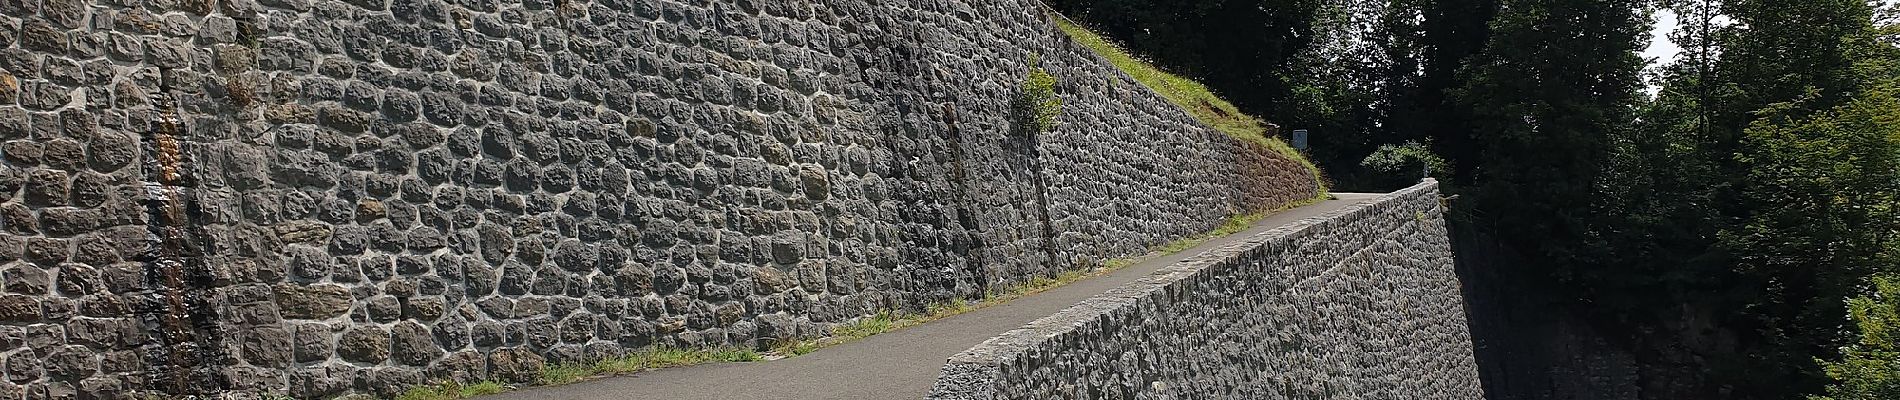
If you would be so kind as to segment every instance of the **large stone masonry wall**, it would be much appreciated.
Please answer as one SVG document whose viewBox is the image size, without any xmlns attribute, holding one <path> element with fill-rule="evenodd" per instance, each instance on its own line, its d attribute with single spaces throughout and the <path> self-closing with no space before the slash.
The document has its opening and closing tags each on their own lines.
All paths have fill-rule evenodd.
<svg viewBox="0 0 1900 400">
<path fill-rule="evenodd" d="M 1291 224 L 1195 257 L 993 339 L 949 359 L 930 398 L 944 400 L 1059 399 L 1483 399 L 1483 395 L 1436 183 L 1431 181 L 1376 200 Z"/>
<path fill-rule="evenodd" d="M 0 345 L 0 399 L 282 392 L 305 399 L 363 390 L 385 395 L 409 385 L 441 379 L 531 381 L 544 363 L 581 362 L 655 344 L 764 346 L 785 338 L 823 335 L 830 326 L 886 308 L 915 308 L 1118 256 L 1211 228 L 1232 213 L 1269 208 L 1314 195 L 1314 175 L 1283 157 L 1210 131 L 1060 34 L 1031 0 L 525 0 L 0 0 Z M 1016 135 L 1007 106 L 1036 54 L 1055 75 L 1066 106 L 1056 132 Z"/>
</svg>

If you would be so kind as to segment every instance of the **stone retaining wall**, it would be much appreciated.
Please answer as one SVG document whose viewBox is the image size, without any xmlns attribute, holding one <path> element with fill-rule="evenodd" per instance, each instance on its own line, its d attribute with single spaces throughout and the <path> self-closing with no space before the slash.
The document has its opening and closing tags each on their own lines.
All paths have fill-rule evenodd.
<svg viewBox="0 0 1900 400">
<path fill-rule="evenodd" d="M 263 393 L 313 398 L 364 390 L 385 396 L 408 385 L 441 379 L 531 381 L 545 363 L 581 362 L 655 344 L 763 346 L 787 338 L 823 335 L 830 326 L 886 308 L 913 308 L 1112 258 L 1208 229 L 1232 213 L 1273 207 L 1313 195 L 1314 175 L 1287 159 L 1209 130 L 1059 34 L 1031 0 L 524 0 L 0 0 L 0 399 Z M 1056 132 L 1014 135 L 1007 105 L 1038 53 L 1067 104 Z"/>
<path fill-rule="evenodd" d="M 1369 202 L 1291 224 L 1195 257 L 993 339 L 949 359 L 929 398 L 941 400 L 1062 399 L 1483 399 L 1483 395 L 1436 183 L 1430 181 Z"/>
</svg>

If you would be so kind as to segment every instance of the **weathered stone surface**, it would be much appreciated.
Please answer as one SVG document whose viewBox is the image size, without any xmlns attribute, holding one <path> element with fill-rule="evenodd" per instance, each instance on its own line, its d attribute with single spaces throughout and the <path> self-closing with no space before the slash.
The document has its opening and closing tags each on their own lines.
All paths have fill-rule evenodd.
<svg viewBox="0 0 1900 400">
<path fill-rule="evenodd" d="M 63 378 L 75 380 L 91 376 L 97 372 L 99 363 L 98 357 L 94 351 L 83 346 L 66 346 L 53 350 L 42 358 L 46 372 L 50 375 Z"/>
<path fill-rule="evenodd" d="M 0 295 L 0 321 L 9 322 L 33 322 L 42 318 L 40 303 L 36 297 L 24 295 Z"/>
<path fill-rule="evenodd" d="M 326 319 L 339 316 L 350 310 L 353 298 L 348 289 L 342 286 L 325 284 L 307 286 L 287 284 L 281 284 L 274 287 L 274 299 L 284 318 L 297 319 Z"/>
<path fill-rule="evenodd" d="M 368 363 L 380 363 L 389 357 L 391 342 L 389 332 L 379 327 L 368 326 L 352 328 L 344 332 L 337 342 L 336 347 L 336 352 L 338 356 L 346 360 Z"/>
<path fill-rule="evenodd" d="M 8 380 L 20 383 L 31 382 L 39 378 L 44 371 L 41 365 L 41 360 L 33 350 L 23 350 L 11 354 L 0 361 L 0 369 L 4 369 Z"/>
<path fill-rule="evenodd" d="M 545 364 L 545 359 L 525 349 L 517 348 L 495 350 L 488 355 L 488 372 L 492 378 L 505 382 L 532 382 L 539 378 Z"/>
<path fill-rule="evenodd" d="M 244 359 L 252 365 L 277 368 L 289 365 L 293 359 L 292 334 L 282 329 L 272 327 L 248 330 L 242 333 L 244 337 L 241 348 Z"/>
<path fill-rule="evenodd" d="M 391 331 L 393 348 L 392 353 L 394 360 L 405 365 L 418 366 L 427 366 L 444 353 L 437 344 L 427 328 L 414 322 L 406 321 L 394 326 Z"/>
<path fill-rule="evenodd" d="M 292 349 L 295 361 L 301 363 L 327 360 L 332 356 L 333 342 L 333 334 L 328 326 L 320 324 L 300 324 L 294 326 L 292 332 L 293 336 Z"/>
<path fill-rule="evenodd" d="M 331 397 L 349 390 L 355 378 L 355 372 L 354 368 L 342 365 L 324 365 L 304 367 L 293 371 L 289 374 L 289 390 L 287 394 L 299 398 L 313 399 Z"/>
<path fill-rule="evenodd" d="M 52 276 L 44 269 L 31 265 L 17 265 L 0 271 L 0 281 L 6 282 L 4 286 L 7 292 L 30 295 L 47 293 L 52 283 Z"/>
<path fill-rule="evenodd" d="M 140 343 L 144 338 L 139 325 L 133 319 L 125 318 L 77 318 L 66 322 L 66 329 L 68 340 L 72 343 L 87 346 L 98 349 L 112 349 L 132 346 Z"/>
<path fill-rule="evenodd" d="M 471 350 L 455 352 L 441 358 L 429 367 L 428 374 L 431 378 L 442 379 L 447 379 L 459 382 L 472 382 L 485 380 L 487 376 L 486 359 L 480 351 Z"/>
<path fill-rule="evenodd" d="M 329 239 L 331 232 L 330 228 L 327 224 L 311 221 L 296 221 L 279 224 L 274 228 L 280 241 L 287 243 L 322 243 Z"/>
</svg>

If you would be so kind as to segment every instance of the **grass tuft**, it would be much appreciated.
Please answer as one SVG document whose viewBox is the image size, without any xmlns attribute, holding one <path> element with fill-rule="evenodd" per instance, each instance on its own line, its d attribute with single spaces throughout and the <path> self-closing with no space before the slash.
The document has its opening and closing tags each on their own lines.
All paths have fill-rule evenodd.
<svg viewBox="0 0 1900 400">
<path fill-rule="evenodd" d="M 477 396 L 501 393 L 509 389 L 498 382 L 486 381 L 466 385 L 452 381 L 444 381 L 431 385 L 413 387 L 396 397 L 395 400 L 454 400 L 465 399 Z"/>
<path fill-rule="evenodd" d="M 576 382 L 599 376 L 609 376 L 633 373 L 649 370 L 719 362 L 750 362 L 763 360 L 762 355 L 753 350 L 729 347 L 686 349 L 664 346 L 658 346 L 637 350 L 621 357 L 605 359 L 589 364 L 550 365 L 544 369 L 539 383 L 543 385 L 558 385 Z"/>
<path fill-rule="evenodd" d="M 558 365 L 549 365 L 545 367 L 536 383 L 549 386 L 560 385 L 577 382 L 585 379 L 593 375 L 589 366 L 583 365 L 560 364 Z"/>
</svg>

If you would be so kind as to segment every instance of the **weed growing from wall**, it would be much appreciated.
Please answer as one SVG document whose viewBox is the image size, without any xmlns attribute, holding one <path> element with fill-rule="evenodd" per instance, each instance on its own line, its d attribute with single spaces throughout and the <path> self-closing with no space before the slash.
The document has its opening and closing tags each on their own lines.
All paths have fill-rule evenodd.
<svg viewBox="0 0 1900 400">
<path fill-rule="evenodd" d="M 1012 112 L 1018 129 L 1032 135 L 1054 130 L 1063 105 L 1062 99 L 1055 93 L 1056 80 L 1041 64 L 1040 55 L 1031 55 L 1027 64 L 1029 69 L 1018 90 L 1016 97 L 1012 102 Z"/>
</svg>

